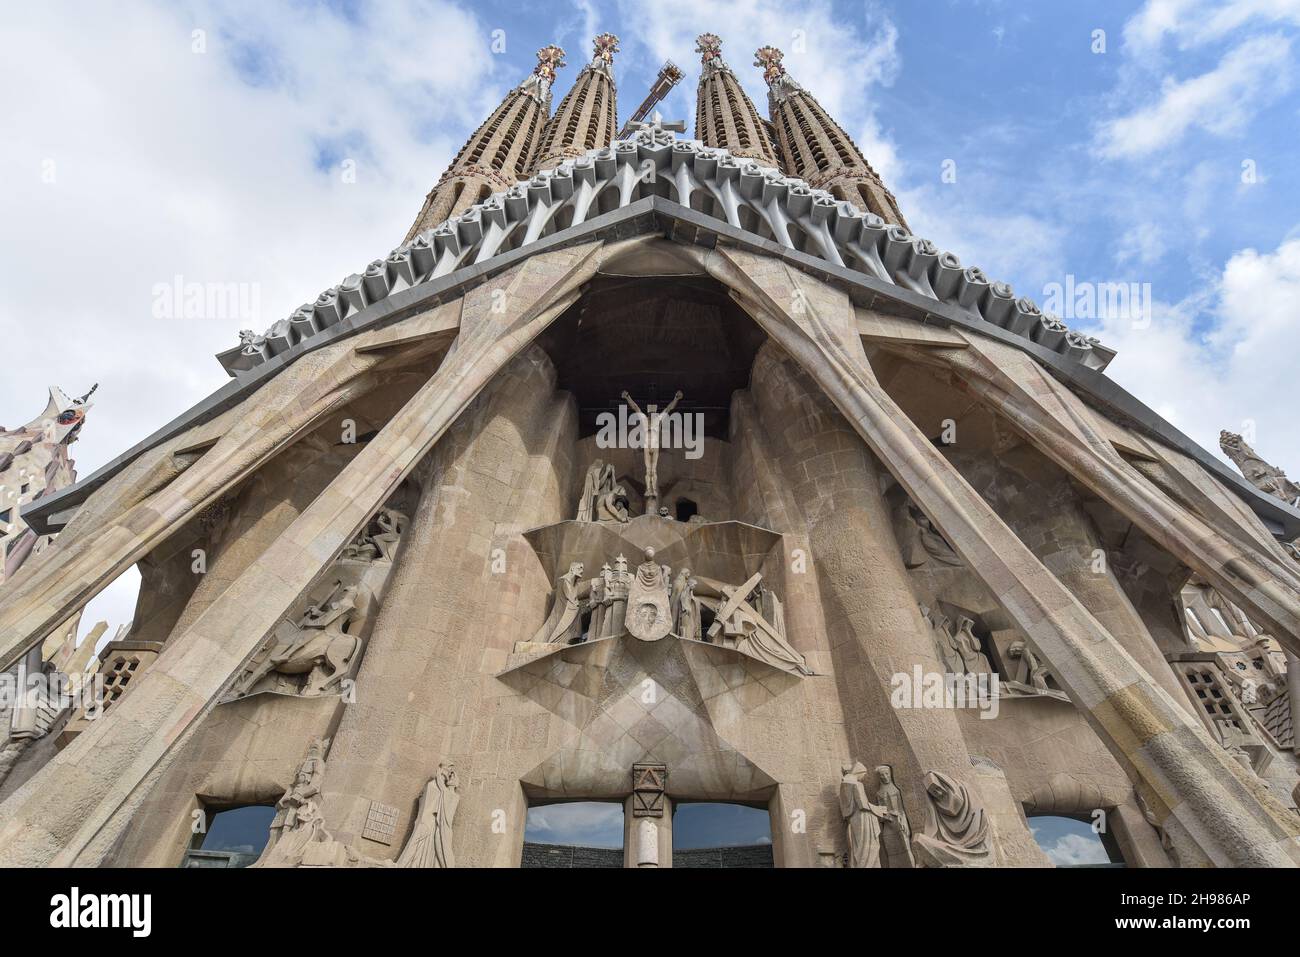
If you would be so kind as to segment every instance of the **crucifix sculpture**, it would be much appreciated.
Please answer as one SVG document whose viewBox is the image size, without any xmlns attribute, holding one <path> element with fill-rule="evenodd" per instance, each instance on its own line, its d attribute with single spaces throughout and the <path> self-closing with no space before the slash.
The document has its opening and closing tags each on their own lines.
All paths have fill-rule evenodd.
<svg viewBox="0 0 1300 957">
<path fill-rule="evenodd" d="M 642 447 L 645 470 L 645 514 L 650 515 L 657 514 L 658 508 L 659 490 L 657 480 L 657 466 L 661 442 L 661 428 L 665 417 L 671 414 L 684 395 L 679 389 L 670 404 L 661 412 L 653 405 L 648 405 L 649 413 L 643 412 L 625 389 L 621 395 L 640 419 L 642 424 Z"/>
</svg>

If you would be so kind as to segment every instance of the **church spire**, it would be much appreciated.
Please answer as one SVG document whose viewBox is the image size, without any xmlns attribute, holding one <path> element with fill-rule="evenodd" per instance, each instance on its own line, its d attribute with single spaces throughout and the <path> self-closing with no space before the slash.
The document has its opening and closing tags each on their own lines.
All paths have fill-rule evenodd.
<svg viewBox="0 0 1300 957">
<path fill-rule="evenodd" d="M 888 222 L 907 226 L 896 201 L 846 132 L 822 107 L 813 95 L 804 89 L 786 72 L 782 63 L 783 53 L 775 47 L 765 46 L 756 51 L 754 65 L 762 68 L 769 90 L 769 110 L 782 167 L 788 173 L 805 180 L 811 187 L 825 189 L 841 200 L 848 200 L 880 216 Z"/>
<path fill-rule="evenodd" d="M 695 51 L 701 54 L 702 68 L 697 94 L 697 118 L 696 135 L 706 146 L 726 149 L 734 155 L 754 160 L 764 165 L 774 167 L 778 165 L 775 151 L 765 123 L 752 102 L 721 55 L 721 40 L 716 34 L 704 33 L 697 38 Z"/>
<path fill-rule="evenodd" d="M 612 74 L 612 55 L 618 51 L 618 38 L 612 34 L 604 33 L 594 38 L 594 58 L 579 74 L 573 86 L 564 97 L 554 115 L 546 125 L 540 147 L 531 165 L 533 171 L 552 168 L 567 158 L 579 156 L 590 150 L 611 144 L 618 129 L 616 118 L 616 89 Z"/>
<path fill-rule="evenodd" d="M 537 52 L 538 62 L 531 75 L 508 93 L 501 103 L 469 139 L 427 198 L 421 211 L 406 237 L 407 242 L 417 234 L 462 212 L 492 193 L 507 189 L 527 174 L 532 157 L 537 148 L 551 106 L 551 89 L 558 68 L 564 66 L 564 52 L 559 46 L 547 45 Z"/>
</svg>

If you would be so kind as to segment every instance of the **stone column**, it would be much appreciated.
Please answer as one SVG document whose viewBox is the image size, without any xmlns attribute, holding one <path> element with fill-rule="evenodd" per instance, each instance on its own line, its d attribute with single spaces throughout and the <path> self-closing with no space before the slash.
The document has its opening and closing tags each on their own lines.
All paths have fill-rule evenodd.
<svg viewBox="0 0 1300 957">
<path fill-rule="evenodd" d="M 896 708 L 890 703 L 894 675 L 912 675 L 915 664 L 928 674 L 944 672 L 905 572 L 881 490 L 879 469 L 868 448 L 810 378 L 789 356 L 770 342 L 760 349 L 751 374 L 751 391 L 771 463 L 788 482 L 810 550 L 809 563 L 820 593 L 822 615 L 846 726 L 851 757 L 870 766 L 893 764 L 896 780 L 909 799 L 908 813 L 923 821 L 926 806 L 921 779 L 926 771 L 938 770 L 967 781 L 972 764 L 955 716 L 949 709 Z"/>
<path fill-rule="evenodd" d="M 536 256 L 466 295 L 457 343 L 437 371 L 294 522 L 182 634 L 175 636 L 133 693 L 50 762 L 5 802 L 0 820 L 0 866 L 93 865 L 102 859 L 147 792 L 146 781 L 156 781 L 229 681 L 255 651 L 287 609 L 297 601 L 467 407 L 486 383 L 575 300 L 578 287 L 592 275 L 597 243 Z"/>
<path fill-rule="evenodd" d="M 662 817 L 635 817 L 633 813 L 635 798 L 630 796 L 624 802 L 625 823 L 624 832 L 624 859 L 626 868 L 639 868 L 662 869 L 672 867 L 673 845 L 673 802 L 668 796 L 663 797 L 664 811 Z"/>
<path fill-rule="evenodd" d="M 1066 476 L 1052 462 L 1043 460 L 1035 451 L 1022 447 L 996 459 L 981 453 L 954 456 L 953 463 L 1046 567 L 1178 704 L 1194 715 L 1190 703 L 1155 641 L 1110 568 L 1109 558 Z"/>
<path fill-rule="evenodd" d="M 721 247 L 700 257 L 711 274 L 730 287 L 737 301 L 806 369 L 968 566 L 976 572 L 1051 666 L 1070 697 L 1147 798 L 1157 822 L 1175 842 L 1223 866 L 1296 866 L 1300 861 L 1300 821 L 1241 767 L 1175 702 L 1029 550 L 896 405 L 874 377 L 858 335 L 853 307 L 844 294 L 776 259 Z"/>
<path fill-rule="evenodd" d="M 549 584 L 519 531 L 570 517 L 572 476 L 565 450 L 576 440 L 576 410 L 567 394 L 555 393 L 555 369 L 542 350 L 532 346 L 493 380 L 421 468 L 423 490 L 357 679 L 356 702 L 347 708 L 331 751 L 323 789 L 326 819 L 336 838 L 371 858 L 396 857 L 402 843 L 386 846 L 363 835 L 371 801 L 399 808 L 398 838 L 409 828 L 420 791 L 441 760 L 454 760 L 463 785 L 453 841 L 458 866 L 517 865 L 519 841 L 512 840 L 515 823 L 520 839 L 526 807 L 517 779 L 501 788 L 495 775 L 497 755 L 488 767 L 475 766 L 482 756 L 461 746 L 478 725 L 490 736 L 510 733 L 510 715 L 494 712 L 505 689 L 491 674 L 505 658 L 493 655 L 493 643 L 509 648 L 524 630 L 518 620 L 543 620 Z M 493 814 L 499 810 L 510 834 L 492 830 Z"/>
<path fill-rule="evenodd" d="M 969 348 L 942 351 L 942 356 L 967 389 L 1002 416 L 1041 451 L 1241 607 L 1272 632 L 1281 645 L 1300 653 L 1300 569 L 1264 549 L 1243 546 L 1235 536 L 1223 533 L 1150 483 L 1114 449 L 1083 402 L 1019 349 L 968 334 Z"/>
<path fill-rule="evenodd" d="M 839 691 L 833 678 L 835 671 L 809 529 L 781 460 L 774 454 L 751 392 L 747 389 L 733 394 L 731 408 L 731 441 L 734 451 L 733 498 L 740 506 L 736 518 L 781 533 L 781 550 L 764 569 L 765 579 L 783 599 L 787 638 L 819 677 L 805 680 L 786 694 L 801 694 L 802 720 L 788 722 L 788 733 L 795 742 L 791 750 L 808 757 L 800 763 L 800 775 L 781 780 L 770 806 L 774 862 L 777 867 L 816 867 L 820 855 L 841 853 L 844 836 L 836 796 L 827 791 L 827 783 L 839 781 L 841 764 L 853 752 Z"/>
<path fill-rule="evenodd" d="M 43 637 L 195 514 L 251 474 L 325 416 L 370 390 L 375 380 L 368 374 L 380 357 L 357 355 L 354 343 L 338 343 L 301 358 L 245 401 L 201 455 L 185 459 L 194 462 L 156 492 L 120 512 L 108 514 L 91 535 L 58 537 L 41 563 L 29 563 L 11 582 L 5 602 L 0 605 L 0 669 L 8 666 L 24 649 Z M 182 442 L 174 440 L 166 450 L 166 458 L 181 459 Z"/>
</svg>

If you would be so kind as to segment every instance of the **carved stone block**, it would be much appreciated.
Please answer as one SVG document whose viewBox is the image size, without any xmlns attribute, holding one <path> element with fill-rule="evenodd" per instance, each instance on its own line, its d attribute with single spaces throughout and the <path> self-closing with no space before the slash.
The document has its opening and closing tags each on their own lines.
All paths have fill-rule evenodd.
<svg viewBox="0 0 1300 957">
<path fill-rule="evenodd" d="M 664 797 L 668 772 L 665 764 L 634 764 L 632 769 L 634 798 L 633 805 L 633 816 L 638 818 L 643 817 L 663 817 L 665 805 Z"/>
</svg>

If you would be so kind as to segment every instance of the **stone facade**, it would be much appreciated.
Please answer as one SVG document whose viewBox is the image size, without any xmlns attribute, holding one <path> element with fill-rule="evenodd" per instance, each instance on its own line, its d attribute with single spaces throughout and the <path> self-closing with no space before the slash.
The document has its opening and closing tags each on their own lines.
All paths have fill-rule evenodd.
<svg viewBox="0 0 1300 957">
<path fill-rule="evenodd" d="M 1120 415 L 1113 383 L 1100 398 L 1054 374 L 1071 358 L 986 320 L 942 323 L 905 284 L 860 288 L 811 254 L 738 233 L 668 230 L 646 215 L 605 228 L 553 222 L 552 243 L 509 250 L 397 291 L 401 308 L 375 298 L 313 340 L 289 343 L 259 387 L 163 431 L 156 444 L 95 478 L 44 561 L 14 578 L 0 603 L 0 665 L 11 665 L 123 568 L 139 562 L 144 578 L 134 631 L 105 651 L 118 694 L 99 717 L 79 716 L 58 751 L 33 755 L 0 813 L 0 865 L 175 866 L 220 860 L 198 847 L 194 825 L 232 807 L 275 808 L 259 867 L 765 866 L 1050 867 L 1030 824 L 1040 814 L 1100 822 L 1128 866 L 1294 866 L 1300 862 L 1296 738 L 1291 721 L 1300 639 L 1300 570 L 1272 529 L 1300 529 L 1300 511 L 1210 469 L 1159 422 Z M 591 801 L 623 806 L 623 851 L 538 844 L 527 838 L 529 807 Z M 674 812 L 689 801 L 766 809 L 772 845 L 673 851 Z M 612 37 L 604 37 L 561 114 L 599 138 L 613 128 Z M 659 122 L 638 130 L 631 146 L 687 154 Z M 739 97 L 717 95 L 735 114 L 717 130 L 760 129 Z M 716 44 L 701 42 L 716 84 Z"/>
</svg>

